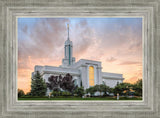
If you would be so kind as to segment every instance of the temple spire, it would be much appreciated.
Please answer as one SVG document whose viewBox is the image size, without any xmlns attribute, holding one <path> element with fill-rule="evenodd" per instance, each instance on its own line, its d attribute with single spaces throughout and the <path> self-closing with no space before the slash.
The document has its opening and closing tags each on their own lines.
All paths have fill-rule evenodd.
<svg viewBox="0 0 160 118">
<path fill-rule="evenodd" d="M 69 24 L 67 24 L 68 32 L 68 41 L 69 39 Z"/>
<path fill-rule="evenodd" d="M 73 57 L 73 49 L 72 42 L 69 38 L 69 24 L 67 24 L 68 36 L 66 41 L 65 42 L 64 48 L 65 52 L 64 50 L 65 54 L 64 52 L 64 57 L 62 61 L 62 66 L 65 67 L 69 66 L 75 63 L 75 57 Z"/>
</svg>

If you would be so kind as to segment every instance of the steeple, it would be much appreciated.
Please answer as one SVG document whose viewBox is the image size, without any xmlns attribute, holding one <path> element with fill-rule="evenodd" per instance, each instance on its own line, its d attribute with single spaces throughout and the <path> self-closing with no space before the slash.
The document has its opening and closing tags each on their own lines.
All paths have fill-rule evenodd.
<svg viewBox="0 0 160 118">
<path fill-rule="evenodd" d="M 68 41 L 69 39 L 69 24 L 67 24 L 68 32 Z"/>
<path fill-rule="evenodd" d="M 66 42 L 65 40 L 65 45 L 69 45 L 72 46 L 72 41 L 70 41 L 69 34 L 69 24 L 67 24 L 67 30 L 68 34 Z"/>
<path fill-rule="evenodd" d="M 66 67 L 69 66 L 71 66 L 74 62 L 75 64 L 75 58 L 71 56 L 73 56 L 73 49 L 72 42 L 69 37 L 69 24 L 67 24 L 68 36 L 66 41 L 65 42 L 64 48 L 65 52 L 64 55 L 64 59 L 62 61 L 62 66 Z"/>
</svg>

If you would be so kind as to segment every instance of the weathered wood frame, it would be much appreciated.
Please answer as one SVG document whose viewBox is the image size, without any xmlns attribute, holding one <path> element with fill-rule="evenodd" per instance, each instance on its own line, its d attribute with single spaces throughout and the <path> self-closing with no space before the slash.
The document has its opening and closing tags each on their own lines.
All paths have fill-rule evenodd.
<svg viewBox="0 0 160 118">
<path fill-rule="evenodd" d="M 0 118 L 19 118 L 24 117 L 22 118 L 56 117 L 94 117 L 125 118 L 143 118 L 158 118 L 160 115 L 160 101 L 159 97 L 160 93 L 160 55 L 159 51 L 160 26 L 160 1 L 158 0 L 114 0 L 116 1 L 108 0 L 99 0 L 101 1 L 93 0 L 50 0 L 46 1 L 40 0 L 0 0 L 1 15 L 0 46 L 0 89 Z M 17 101 L 17 59 L 18 48 L 17 43 L 17 18 L 22 16 L 25 17 L 31 16 L 32 17 L 87 17 L 117 17 L 121 16 L 126 17 L 143 17 L 143 101 Z"/>
</svg>

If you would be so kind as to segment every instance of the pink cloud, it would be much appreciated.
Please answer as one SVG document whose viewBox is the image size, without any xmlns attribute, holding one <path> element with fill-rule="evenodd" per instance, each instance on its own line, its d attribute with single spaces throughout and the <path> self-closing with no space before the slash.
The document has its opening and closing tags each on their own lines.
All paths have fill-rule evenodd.
<svg viewBox="0 0 160 118">
<path fill-rule="evenodd" d="M 113 62 L 117 60 L 116 58 L 111 56 L 112 57 L 107 58 L 106 61 L 111 62 Z"/>
<path fill-rule="evenodd" d="M 134 64 L 140 64 L 140 62 L 130 61 L 125 61 L 118 64 L 121 65 L 134 65 L 132 64 L 136 65 Z"/>
</svg>

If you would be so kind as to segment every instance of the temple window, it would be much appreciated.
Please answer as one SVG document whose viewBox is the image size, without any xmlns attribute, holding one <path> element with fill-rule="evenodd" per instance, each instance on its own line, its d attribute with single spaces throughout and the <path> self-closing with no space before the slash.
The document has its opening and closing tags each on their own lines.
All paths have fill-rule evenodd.
<svg viewBox="0 0 160 118">
<path fill-rule="evenodd" d="M 89 68 L 89 86 L 94 86 L 94 68 L 95 67 L 91 66 Z"/>
</svg>

